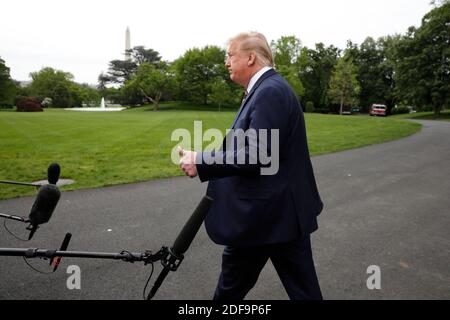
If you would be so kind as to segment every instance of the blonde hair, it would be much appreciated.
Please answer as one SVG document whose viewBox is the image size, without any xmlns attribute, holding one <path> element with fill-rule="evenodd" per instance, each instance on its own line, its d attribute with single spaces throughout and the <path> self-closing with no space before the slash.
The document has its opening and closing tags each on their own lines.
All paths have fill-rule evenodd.
<svg viewBox="0 0 450 320">
<path fill-rule="evenodd" d="M 241 33 L 235 36 L 228 41 L 228 44 L 230 44 L 237 41 L 239 44 L 239 49 L 246 51 L 254 51 L 256 55 L 256 59 L 261 66 L 268 66 L 273 67 L 274 64 L 273 55 L 269 45 L 264 35 L 260 33 L 256 32 L 244 32 L 246 33 Z"/>
</svg>

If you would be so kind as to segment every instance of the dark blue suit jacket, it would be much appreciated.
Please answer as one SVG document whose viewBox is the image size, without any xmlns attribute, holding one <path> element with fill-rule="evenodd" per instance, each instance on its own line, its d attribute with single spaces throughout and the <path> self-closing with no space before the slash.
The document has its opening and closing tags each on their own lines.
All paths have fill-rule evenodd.
<svg viewBox="0 0 450 320">
<path fill-rule="evenodd" d="M 244 246 L 270 244 L 290 241 L 314 231 L 318 228 L 316 218 L 323 207 L 317 188 L 308 149 L 303 112 L 297 97 L 287 82 L 272 69 L 262 75 L 242 104 L 231 129 L 279 129 L 279 171 L 274 175 L 260 175 L 261 164 L 211 164 L 211 157 L 235 156 L 244 150 L 227 150 L 225 143 L 220 150 L 210 153 L 198 153 L 197 171 L 201 181 L 210 181 L 206 194 L 213 198 L 214 202 L 205 220 L 206 231 L 213 241 L 221 245 Z M 249 152 L 247 147 L 243 152 Z"/>
</svg>

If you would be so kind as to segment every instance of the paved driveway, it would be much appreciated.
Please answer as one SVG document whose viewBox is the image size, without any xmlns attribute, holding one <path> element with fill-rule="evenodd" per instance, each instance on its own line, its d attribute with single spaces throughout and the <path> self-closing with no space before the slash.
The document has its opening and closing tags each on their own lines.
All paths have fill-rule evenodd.
<svg viewBox="0 0 450 320">
<path fill-rule="evenodd" d="M 312 158 L 319 187 L 326 206 L 319 219 L 319 229 L 312 237 L 314 254 L 323 294 L 326 299 L 450 299 L 450 122 L 420 121 L 424 129 L 418 134 L 393 142 Z M 74 234 L 68 249 L 79 251 L 118 252 L 124 249 L 132 251 L 157 250 L 163 245 L 171 245 L 187 219 L 205 192 L 206 186 L 195 179 L 179 177 L 157 181 L 64 193 L 50 222 L 39 229 L 30 243 L 21 242 L 7 234 L 4 228 L 0 228 L 0 247 L 21 247 L 58 248 L 66 231 Z M 57 273 L 46 275 L 32 271 L 19 257 L 0 257 L 0 299 L 141 299 L 144 286 L 151 268 L 142 264 L 110 260 L 64 258 Z M 222 247 L 212 244 L 202 226 L 177 273 L 170 273 L 156 295 L 155 299 L 211 299 L 220 269 Z M 288 299 L 273 267 L 269 262 L 264 269 L 256 286 L 248 295 L 248 299 Z M 0 202 L 0 212 L 27 215 L 35 198 L 28 197 Z M 66 272 L 69 265 L 78 265 L 81 271 L 81 289 L 70 290 L 65 286 L 69 276 Z M 366 285 L 368 266 L 378 266 L 381 273 L 381 289 L 369 290 Z M 28 262 L 37 268 L 48 271 L 47 262 L 41 259 L 32 259 Z M 26 235 L 23 225 L 11 221 L 7 224 L 12 231 Z M 155 281 L 161 267 L 158 262 L 151 283 Z"/>
</svg>

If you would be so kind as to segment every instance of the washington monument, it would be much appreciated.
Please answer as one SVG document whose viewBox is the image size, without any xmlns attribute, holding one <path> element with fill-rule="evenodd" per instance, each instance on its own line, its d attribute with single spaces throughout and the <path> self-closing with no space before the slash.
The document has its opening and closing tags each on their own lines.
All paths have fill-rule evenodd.
<svg viewBox="0 0 450 320">
<path fill-rule="evenodd" d="M 130 50 L 131 50 L 130 41 L 130 31 L 128 27 L 127 27 L 126 31 L 125 44 L 125 60 L 129 60 L 131 59 L 131 55 Z"/>
</svg>

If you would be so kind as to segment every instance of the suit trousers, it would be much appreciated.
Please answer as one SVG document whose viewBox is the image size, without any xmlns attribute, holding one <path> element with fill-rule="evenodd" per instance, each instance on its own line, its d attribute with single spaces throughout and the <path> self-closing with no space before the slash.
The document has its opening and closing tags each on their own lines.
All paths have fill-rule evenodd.
<svg viewBox="0 0 450 320">
<path fill-rule="evenodd" d="M 236 301 L 243 300 L 249 291 L 253 288 L 256 283 L 260 273 L 269 259 L 271 260 L 288 295 L 291 300 L 323 300 L 314 265 L 311 248 L 310 235 L 308 234 L 291 242 L 250 247 L 236 247 L 226 246 L 223 253 L 222 260 L 222 269 L 214 296 L 214 300 L 221 301 Z"/>
</svg>

